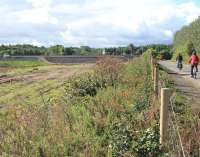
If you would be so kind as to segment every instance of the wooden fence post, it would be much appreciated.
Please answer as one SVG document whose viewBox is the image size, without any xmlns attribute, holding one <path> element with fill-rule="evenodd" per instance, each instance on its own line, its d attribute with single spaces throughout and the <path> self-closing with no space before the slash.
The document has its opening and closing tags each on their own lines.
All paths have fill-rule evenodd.
<svg viewBox="0 0 200 157">
<path fill-rule="evenodd" d="M 154 80 L 154 71 L 155 63 L 155 59 L 153 55 L 151 55 L 151 64 L 152 76 L 152 80 Z"/>
<path fill-rule="evenodd" d="M 153 78 L 154 82 L 154 88 L 155 96 L 158 97 L 158 93 L 159 89 L 158 91 L 159 85 L 158 86 L 159 78 L 159 69 L 158 64 L 155 64 L 154 69 L 154 80 Z"/>
<path fill-rule="evenodd" d="M 171 90 L 168 88 L 162 88 L 161 91 L 161 101 L 160 116 L 160 144 L 163 145 L 165 143 L 168 136 L 168 108 L 170 104 Z"/>
</svg>

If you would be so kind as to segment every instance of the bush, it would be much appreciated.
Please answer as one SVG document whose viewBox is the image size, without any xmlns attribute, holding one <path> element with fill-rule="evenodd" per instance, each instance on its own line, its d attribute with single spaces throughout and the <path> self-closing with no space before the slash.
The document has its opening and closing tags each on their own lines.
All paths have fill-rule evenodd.
<svg viewBox="0 0 200 157">
<path fill-rule="evenodd" d="M 65 85 L 66 92 L 68 95 L 74 96 L 78 96 L 83 97 L 88 95 L 90 96 L 94 96 L 97 94 L 97 90 L 101 88 L 105 88 L 109 86 L 116 86 L 119 82 L 121 78 L 122 74 L 122 62 L 118 59 L 107 57 L 103 58 L 101 58 L 97 63 L 95 68 L 94 73 L 91 73 L 85 74 L 79 77 L 73 78 L 66 82 Z"/>
<path fill-rule="evenodd" d="M 131 149 L 133 137 L 133 133 L 129 125 L 127 124 L 119 123 L 117 123 L 110 126 L 109 131 L 108 137 L 110 141 L 110 147 L 112 150 L 112 156 L 115 157 L 120 157 L 122 153 L 123 154 L 127 154 L 128 150 L 130 154 L 131 153 Z"/>
<path fill-rule="evenodd" d="M 101 86 L 101 85 L 98 79 L 92 74 L 86 74 L 84 75 L 83 75 L 79 77 L 73 78 L 66 82 L 65 85 L 66 93 L 69 95 L 74 96 L 78 96 L 83 97 L 88 95 L 91 96 L 95 96 L 97 93 L 98 88 L 102 87 Z"/>
<path fill-rule="evenodd" d="M 156 125 L 150 128 L 149 128 L 143 132 L 137 137 L 134 139 L 133 148 L 133 149 L 139 157 L 158 157 L 161 153 L 161 151 L 159 141 L 159 126 L 157 123 Z"/>
<path fill-rule="evenodd" d="M 101 86 L 115 86 L 120 80 L 122 76 L 122 71 L 123 67 L 122 62 L 120 59 L 108 57 L 102 57 L 104 58 L 100 58 L 96 65 L 95 70 L 95 75 L 101 83 Z"/>
</svg>

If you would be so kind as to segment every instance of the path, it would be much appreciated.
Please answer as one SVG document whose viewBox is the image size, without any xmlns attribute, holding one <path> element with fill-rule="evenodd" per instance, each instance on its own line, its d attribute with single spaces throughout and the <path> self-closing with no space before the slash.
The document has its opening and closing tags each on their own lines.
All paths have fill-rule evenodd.
<svg viewBox="0 0 200 157">
<path fill-rule="evenodd" d="M 176 89 L 185 95 L 187 99 L 190 103 L 188 104 L 192 104 L 191 107 L 198 112 L 199 110 L 200 112 L 200 73 L 197 74 L 197 79 L 194 79 L 190 77 L 190 65 L 183 65 L 183 68 L 180 72 L 180 70 L 176 68 L 176 64 L 175 62 L 165 61 L 160 61 L 159 63 L 164 67 L 167 69 L 168 69 L 169 73 L 175 84 Z"/>
</svg>

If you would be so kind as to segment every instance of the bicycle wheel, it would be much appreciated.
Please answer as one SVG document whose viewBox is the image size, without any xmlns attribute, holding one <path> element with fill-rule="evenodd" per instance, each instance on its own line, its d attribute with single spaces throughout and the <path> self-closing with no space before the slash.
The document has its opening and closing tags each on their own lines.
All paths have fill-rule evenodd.
<svg viewBox="0 0 200 157">
<path fill-rule="evenodd" d="M 195 67 L 193 70 L 193 75 L 196 80 L 197 77 L 197 72 Z"/>
</svg>

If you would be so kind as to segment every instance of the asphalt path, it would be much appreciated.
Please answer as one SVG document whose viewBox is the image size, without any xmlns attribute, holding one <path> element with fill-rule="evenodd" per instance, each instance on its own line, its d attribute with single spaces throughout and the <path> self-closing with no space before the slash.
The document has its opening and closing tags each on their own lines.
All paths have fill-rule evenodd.
<svg viewBox="0 0 200 157">
<path fill-rule="evenodd" d="M 190 71 L 190 65 L 184 64 L 182 70 L 179 70 L 176 65 L 176 62 L 166 61 L 160 61 L 159 64 L 167 70 L 173 80 L 175 84 L 175 88 L 180 92 L 184 94 L 187 98 L 188 102 L 188 104 L 190 104 L 192 108 L 198 112 L 200 111 L 200 74 L 198 71 L 197 75 L 197 79 L 191 78 Z"/>
</svg>

